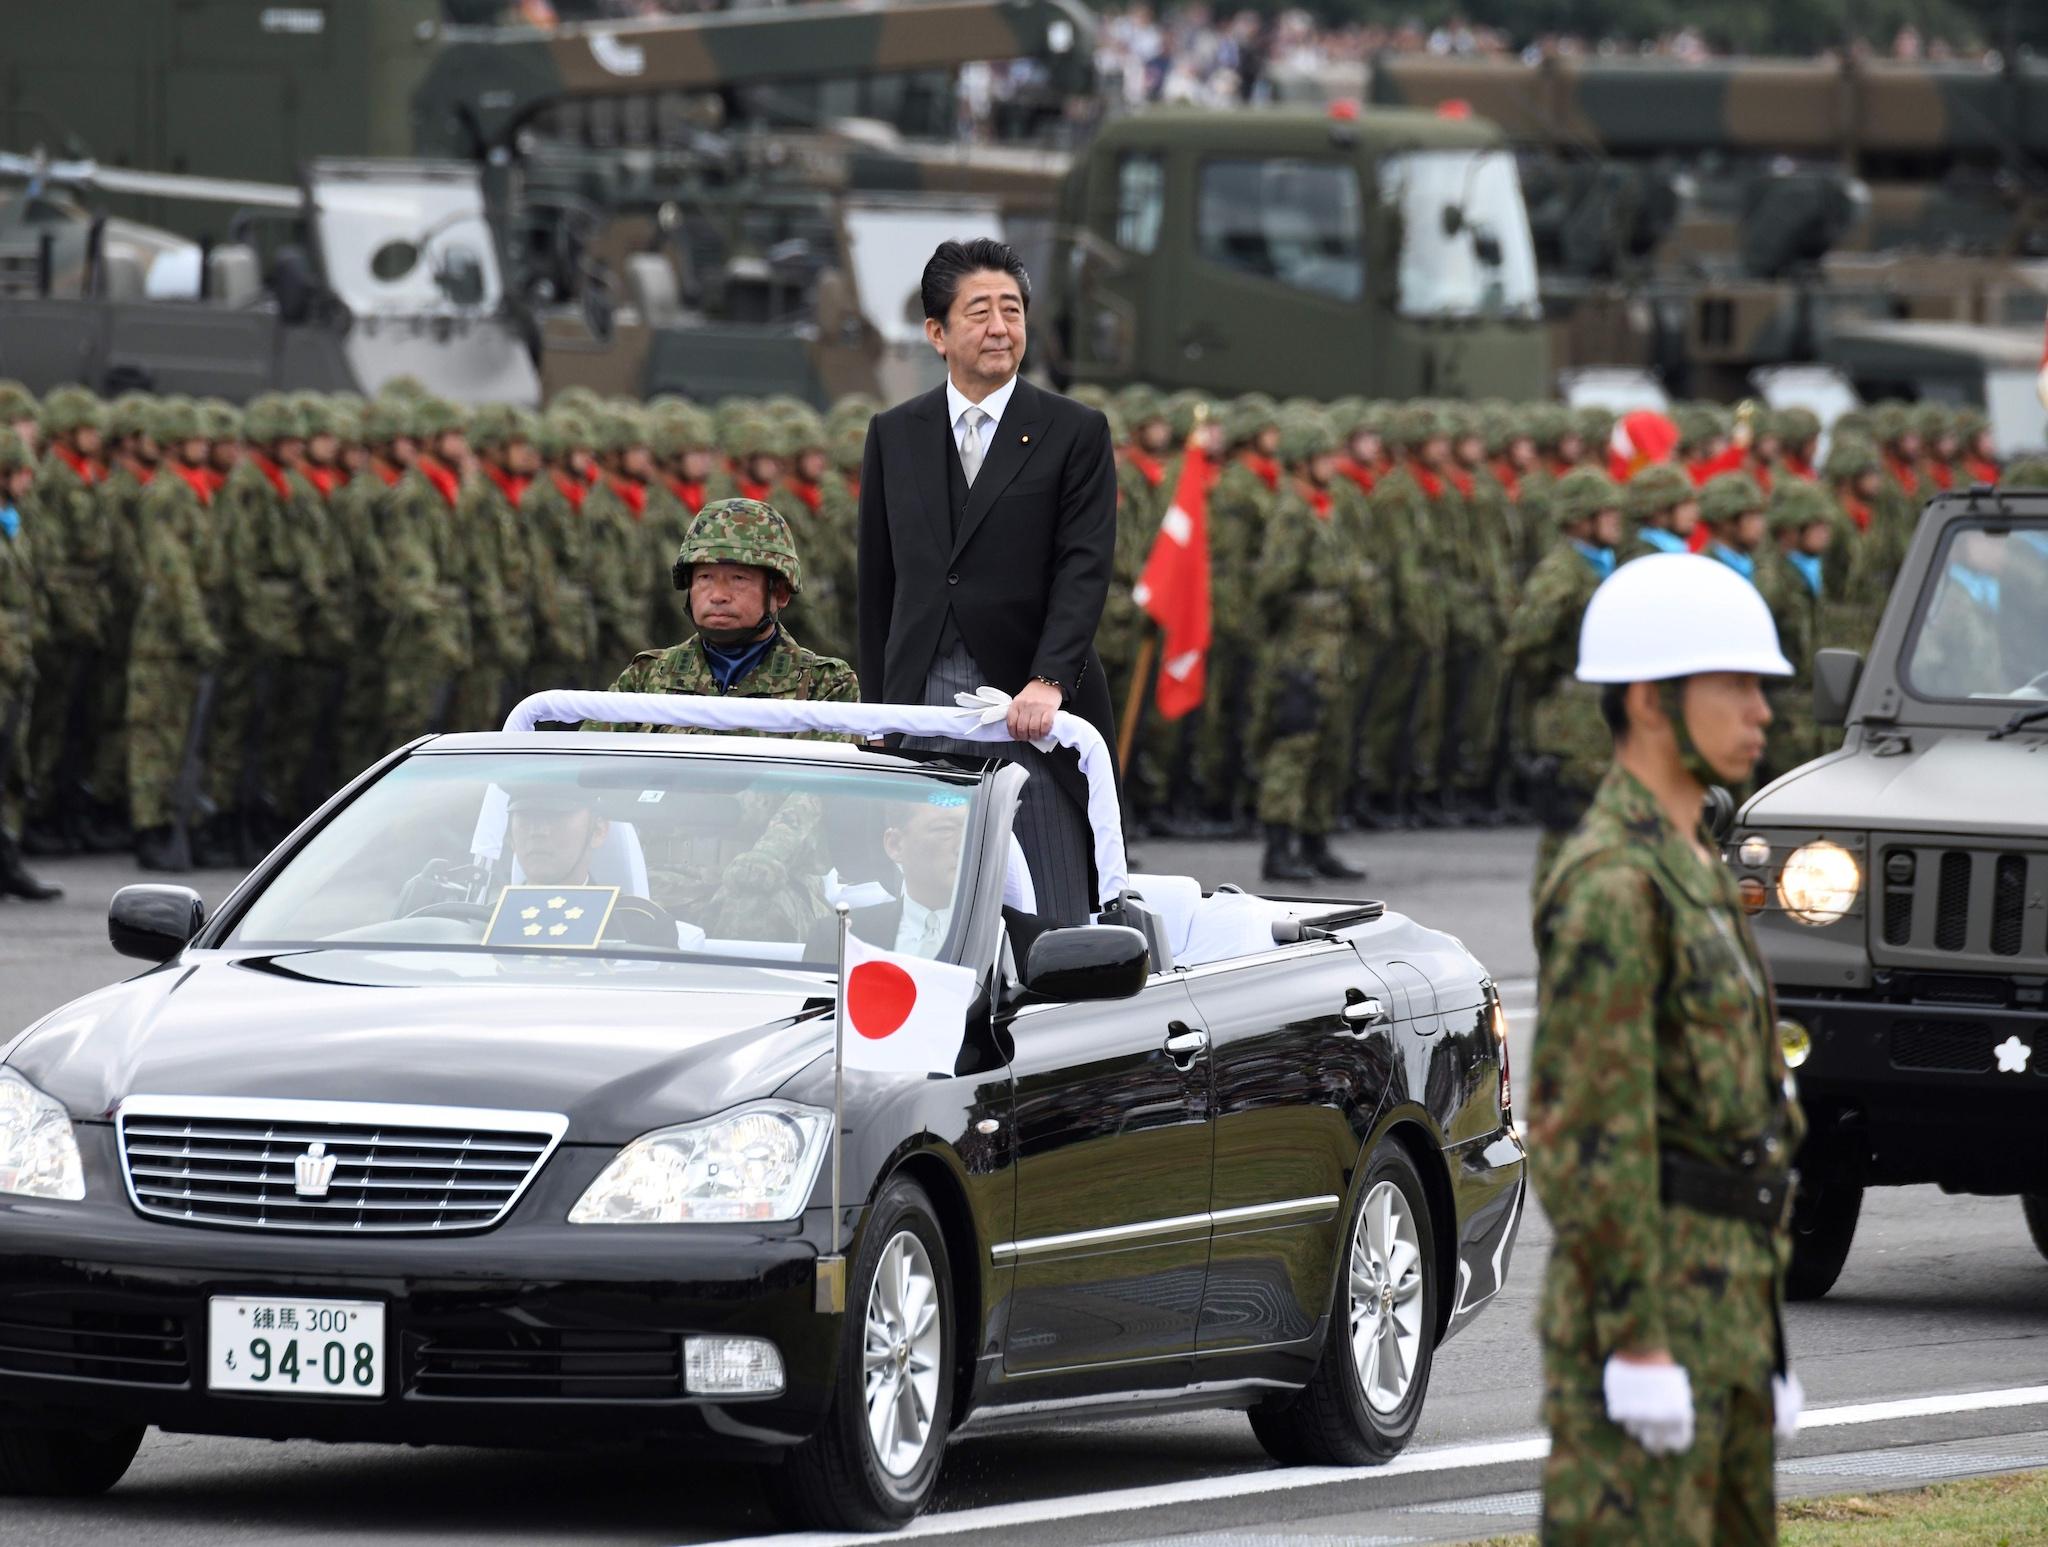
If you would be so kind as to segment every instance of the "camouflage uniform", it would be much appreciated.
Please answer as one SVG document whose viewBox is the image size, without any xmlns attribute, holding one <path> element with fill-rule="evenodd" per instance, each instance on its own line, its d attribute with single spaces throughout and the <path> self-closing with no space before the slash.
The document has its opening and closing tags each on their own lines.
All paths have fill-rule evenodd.
<svg viewBox="0 0 2048 1547">
<path fill-rule="evenodd" d="M 402 411 L 396 403 L 381 399 L 366 405 L 357 419 L 357 432 L 370 454 L 369 461 L 330 497 L 330 517 L 340 543 L 348 550 L 353 578 L 355 649 L 345 683 L 341 727 L 341 768 L 345 775 L 358 771 L 390 751 L 386 710 L 392 623 L 390 537 L 393 498 L 404 469 L 391 459 L 392 442 L 402 433 Z"/>
<path fill-rule="evenodd" d="M 1817 644 L 1827 562 L 1815 559 L 1822 581 L 1818 590 L 1778 543 L 1778 534 L 1790 534 L 1796 543 L 1809 526 L 1830 524 L 1830 505 L 1816 485 L 1794 477 L 1779 480 L 1768 511 L 1773 538 L 1757 556 L 1755 583 L 1770 609 L 1784 655 L 1795 669 L 1792 678 L 1772 681 L 1768 689 L 1774 719 L 1769 727 L 1762 779 L 1773 778 L 1814 758 L 1822 749 L 1819 728 L 1813 714 L 1813 654 Z"/>
<path fill-rule="evenodd" d="M 520 521 L 529 535 L 537 613 L 537 636 L 529 680 L 536 690 L 595 686 L 598 619 L 590 578 L 591 530 L 581 511 L 588 487 L 571 470 L 571 453 L 587 446 L 592 433 L 588 421 L 570 410 L 550 410 L 536 432 L 547 466 L 529 485 L 521 502 Z"/>
<path fill-rule="evenodd" d="M 856 593 L 857 509 L 843 478 L 837 477 L 829 464 L 827 431 L 816 415 L 806 408 L 800 415 L 792 415 L 781 443 L 790 453 L 790 469 L 781 486 L 776 507 L 786 513 L 798 550 L 808 556 L 804 602 L 792 611 L 821 654 L 851 660 L 857 635 Z"/>
<path fill-rule="evenodd" d="M 293 518 L 300 523 L 299 537 L 313 556 L 301 605 L 307 625 L 304 657 L 297 671 L 298 684 L 281 702 L 277 728 L 280 751 L 277 792 L 293 820 L 315 808 L 355 766 L 343 766 L 343 720 L 351 668 L 360 661 L 356 631 L 359 581 L 350 536 L 331 505 L 346 479 L 338 463 L 317 464 L 309 443 L 318 436 L 342 437 L 345 415 L 339 404 L 319 394 L 300 393 L 292 399 L 309 442 L 307 455 L 294 476 L 300 492 Z"/>
<path fill-rule="evenodd" d="M 1504 648 L 1531 699 L 1531 751 L 1539 769 L 1531 781 L 1545 831 L 1540 839 L 1534 882 L 1539 888 L 1557 853 L 1611 760 L 1612 738 L 1599 712 L 1597 690 L 1575 679 L 1580 626 L 1587 605 L 1612 563 L 1589 543 L 1562 538 L 1531 573 L 1510 625 Z M 1605 474 L 1582 467 L 1558 482 L 1553 501 L 1560 525 L 1568 528 L 1602 510 L 1619 507 L 1621 492 Z"/>
<path fill-rule="evenodd" d="M 1450 565 L 1452 659 L 1447 674 L 1445 729 L 1438 766 L 1446 793 L 1470 816 L 1491 820 L 1500 777 L 1499 744 L 1507 731 L 1501 709 L 1507 690 L 1501 648 L 1515 596 L 1514 556 L 1518 534 L 1506 491 L 1485 464 L 1486 438 L 1478 415 L 1461 408 L 1450 416 L 1456 462 L 1449 475 L 1460 497 L 1456 507 L 1463 523 L 1446 547 Z"/>
<path fill-rule="evenodd" d="M 820 882 L 830 866 L 820 808 L 814 797 L 749 794 L 742 799 L 743 820 L 730 839 L 738 854 L 715 865 L 696 863 L 684 855 L 650 856 L 650 869 L 663 905 L 715 935 L 800 941 L 827 913 Z M 701 636 L 664 650 L 639 652 L 614 684 L 611 691 L 857 703 L 859 680 L 846 662 L 809 652 L 776 623 L 772 643 L 757 663 L 723 687 Z M 771 507 L 756 501 L 730 500 L 709 503 L 693 524 L 675 563 L 685 583 L 694 564 L 724 562 L 756 565 L 783 576 L 800 595 L 804 574 L 785 520 Z M 584 730 L 644 732 L 678 727 L 587 723 Z M 828 733 L 809 733 L 805 739 L 852 740 Z"/>
<path fill-rule="evenodd" d="M 130 725 L 129 774 L 133 820 L 147 867 L 164 858 L 151 850 L 174 819 L 173 796 L 203 677 L 217 670 L 226 658 L 227 642 L 216 622 L 223 577 L 221 548 L 207 480 L 178 463 L 179 443 L 198 437 L 199 417 L 194 405 L 171 403 L 158 413 L 167 456 L 143 499 L 143 588 L 135 618 L 127 713 Z"/>
<path fill-rule="evenodd" d="M 0 490 L 0 511 L 12 515 L 13 520 L 0 519 L 0 834 L 19 835 L 22 817 L 21 802 L 29 781 L 28 735 L 36 680 L 36 651 L 45 631 L 43 601 L 34 560 L 33 539 L 28 513 L 15 507 L 4 490 Z M 0 424 L 0 480 L 34 464 L 27 447 L 5 426 Z"/>
<path fill-rule="evenodd" d="M 103 731 L 97 680 L 127 648 L 114 610 L 119 539 L 113 515 L 100 497 L 105 465 L 68 449 L 62 438 L 81 430 L 100 430 L 105 412 L 93 395 L 78 386 L 53 389 L 43 406 L 42 426 L 49 443 L 22 515 L 32 537 L 46 606 L 46 630 L 37 659 L 38 687 L 28 734 L 39 818 L 64 820 L 69 847 L 83 838 L 75 824 L 83 814 L 83 786 L 91 776 L 93 750 Z"/>
<path fill-rule="evenodd" d="M 1256 563 L 1271 520 L 1282 474 L 1277 462 L 1257 449 L 1261 436 L 1279 424 L 1271 401 L 1255 394 L 1234 404 L 1225 423 L 1225 442 L 1233 455 L 1219 473 L 1209 495 L 1208 513 L 1212 582 L 1212 638 L 1208 662 L 1208 697 L 1195 730 L 1195 776 L 1208 815 L 1234 825 L 1247 792 L 1244 729 L 1250 717 L 1254 671 L 1256 605 L 1252 590 Z"/>
<path fill-rule="evenodd" d="M 528 480 L 491 461 L 491 453 L 501 456 L 515 442 L 533 443 L 538 433 L 530 415 L 510 405 L 487 405 L 476 412 L 471 425 L 471 442 L 483 457 L 478 475 L 463 485 L 456 522 L 471 553 L 472 661 L 455 696 L 454 723 L 478 729 L 496 729 L 524 691 L 535 648 L 536 578 L 532 545 L 520 511 Z"/>
<path fill-rule="evenodd" d="M 385 542 L 385 603 L 390 620 L 385 656 L 389 675 L 386 739 L 395 746 L 432 731 L 459 727 L 451 712 L 459 678 L 473 663 L 469 591 L 470 561 L 456 513 L 460 498 L 460 475 L 424 449 L 390 494 Z M 461 427 L 461 418 L 450 405 L 428 398 L 410 405 L 409 420 L 414 437 L 427 447 L 442 433 Z"/>
<path fill-rule="evenodd" d="M 1788 1232 L 1660 1201 L 1661 1151 L 1726 1169 L 1783 1170 L 1803 1132 L 1778 1043 L 1768 974 L 1749 932 L 1730 870 L 1675 831 L 1648 789 L 1619 767 L 1602 781 L 1583 823 L 1563 849 L 1537 900 L 1540 1012 L 1530 1074 L 1530 1175 L 1556 1233 L 1543 1289 L 1544 1411 L 1553 1442 L 1544 1473 L 1545 1543 L 1760 1543 L 1774 1541 L 1772 1393 Z M 1607 1417 L 1601 1373 L 1611 1354 L 1665 1348 L 1691 1379 L 1697 1433 L 1687 1453 L 1652 1457 Z"/>
<path fill-rule="evenodd" d="M 634 509 L 631 501 L 647 499 L 646 487 L 609 469 L 584 498 L 583 509 L 590 545 L 590 577 L 599 620 L 598 661 L 629 658 L 647 647 L 653 636 L 652 600 L 656 594 L 649 536 L 643 530 L 642 512 Z M 632 449 L 645 445 L 647 432 L 638 415 L 608 404 L 593 420 L 595 450 L 616 460 Z"/>
</svg>

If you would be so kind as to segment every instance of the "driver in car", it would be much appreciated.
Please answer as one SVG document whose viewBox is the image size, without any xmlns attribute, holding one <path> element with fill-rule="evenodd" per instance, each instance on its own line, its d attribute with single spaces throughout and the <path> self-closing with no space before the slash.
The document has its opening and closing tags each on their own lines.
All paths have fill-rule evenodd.
<svg viewBox="0 0 2048 1547">
<path fill-rule="evenodd" d="M 503 884 L 544 887 L 617 886 L 622 899 L 639 896 L 646 884 L 627 845 L 613 843 L 613 824 L 602 814 L 594 793 L 565 783 L 535 782 L 510 788 L 507 837 L 511 868 Z M 675 922 L 677 945 L 685 950 L 702 945 L 706 932 L 680 917 Z M 622 936 L 624 919 L 617 919 L 607 936 Z"/>
</svg>

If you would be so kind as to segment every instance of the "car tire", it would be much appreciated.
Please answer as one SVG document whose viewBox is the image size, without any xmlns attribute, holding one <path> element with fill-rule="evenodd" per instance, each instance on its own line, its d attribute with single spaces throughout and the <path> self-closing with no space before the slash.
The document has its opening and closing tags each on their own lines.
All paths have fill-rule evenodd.
<svg viewBox="0 0 2048 1547">
<path fill-rule="evenodd" d="M 2032 1240 L 2037 1250 L 2044 1258 L 2048 1258 L 2048 1193 L 2023 1194 L 2021 1200 L 2024 1217 Z"/>
<path fill-rule="evenodd" d="M 102 1494 L 119 1482 L 129 1467 L 145 1435 L 145 1426 L 124 1426 L 107 1429 L 75 1429 L 41 1425 L 31 1427 L 0 1423 L 0 1496 L 86 1497 Z"/>
<path fill-rule="evenodd" d="M 883 1187 L 864 1228 L 859 1251 L 850 1265 L 837 1380 L 831 1405 L 818 1431 L 787 1458 L 769 1495 L 785 1525 L 820 1530 L 884 1531 L 902 1526 L 923 1510 L 935 1487 L 949 1431 L 954 1369 L 954 1294 L 944 1238 L 929 1198 L 915 1182 L 899 1176 Z M 893 1321 L 899 1332 L 894 1379 L 885 1364 L 877 1373 L 887 1391 L 904 1392 L 898 1418 L 920 1407 L 928 1412 L 928 1426 L 914 1460 L 906 1464 L 902 1441 L 888 1465 L 870 1421 L 868 1350 L 874 1333 L 885 1331 L 903 1307 L 895 1302 L 884 1273 L 919 1280 L 936 1302 L 933 1322 L 925 1321 L 922 1302 L 909 1307 L 914 1327 Z M 928 1327 L 936 1332 L 919 1353 L 918 1330 Z M 936 1374 L 936 1381 L 916 1379 L 920 1372 Z"/>
<path fill-rule="evenodd" d="M 1401 1144 L 1385 1139 L 1370 1156 L 1341 1240 L 1329 1327 L 1322 1353 L 1309 1383 L 1290 1397 L 1261 1403 L 1248 1413 L 1253 1431 L 1270 1456 L 1283 1464 L 1355 1466 L 1382 1464 L 1397 1454 L 1412 1437 L 1426 1397 L 1438 1326 L 1434 1228 L 1422 1179 Z M 1395 1358 L 1405 1365 L 1405 1385 L 1395 1386 L 1382 1376 L 1379 1361 Z M 1366 1303 L 1377 1285 L 1378 1309 Z"/>
<path fill-rule="evenodd" d="M 1786 1299 L 1793 1301 L 1810 1301 L 1824 1297 L 1836 1283 L 1848 1257 L 1859 1218 L 1864 1189 L 1858 1185 L 1829 1183 L 1808 1194 L 1803 1188 L 1795 1203 L 1791 1224 L 1792 1250 L 1786 1283 Z"/>
</svg>

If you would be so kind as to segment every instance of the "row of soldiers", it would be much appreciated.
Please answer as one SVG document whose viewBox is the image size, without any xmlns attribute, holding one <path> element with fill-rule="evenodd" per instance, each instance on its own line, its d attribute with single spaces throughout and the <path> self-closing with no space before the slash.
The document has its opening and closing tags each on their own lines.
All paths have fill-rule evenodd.
<svg viewBox="0 0 2048 1547">
<path fill-rule="evenodd" d="M 30 853 L 134 846 L 147 867 L 248 861 L 357 768 L 426 730 L 490 728 L 530 688 L 608 685 L 620 661 L 691 632 L 668 572 L 691 514 L 733 495 L 770 502 L 789 519 L 809 577 L 790 624 L 809 649 L 852 660 L 859 463 L 873 401 L 849 397 L 823 416 L 795 399 L 633 402 L 567 390 L 540 415 L 501 405 L 466 412 L 402 381 L 368 401 L 345 394 L 264 395 L 244 406 L 58 388 L 43 401 L 0 382 L 0 537 L 0 831 L 25 831 Z M 1217 470 L 1206 497 L 1215 577 L 1209 702 L 1186 720 L 1139 714 L 1126 803 L 1150 829 L 1202 835 L 1264 824 L 1272 876 L 1349 875 L 1327 840 L 1337 826 L 1495 822 L 1534 812 L 1567 827 L 1607 745 L 1568 687 L 1579 610 L 1606 568 L 1635 550 L 1691 543 L 1755 572 L 1790 638 L 1864 646 L 1918 508 L 1932 490 L 1996 478 L 1981 416 L 1887 403 L 1839 421 L 1825 465 L 1813 462 L 1820 424 L 1799 410 L 1739 418 L 1708 404 L 1679 407 L 1676 457 L 1615 484 L 1613 416 L 1555 404 L 1214 401 L 1135 388 L 1097 397 L 1119 443 L 1119 558 L 1099 641 L 1114 688 L 1129 689 L 1146 627 L 1130 593 L 1179 482 L 1180 450 L 1200 433 Z M 1772 756 L 1783 767 L 1816 742 L 1791 688 Z"/>
<path fill-rule="evenodd" d="M 1485 824 L 1536 817 L 1551 835 L 1571 830 L 1604 769 L 1611 743 L 1594 701 L 1572 678 L 1580 619 L 1594 588 L 1619 563 L 1650 551 L 1704 551 L 1752 579 L 1769 601 L 1801 677 L 1779 690 L 1768 768 L 1783 771 L 1824 749 L 1810 710 L 1812 651 L 1826 644 L 1866 649 L 1921 507 L 1937 491 L 2000 479 L 1984 418 L 1973 411 L 1890 403 L 1841 416 L 1822 460 L 1814 414 L 1684 403 L 1672 413 L 1679 439 L 1668 459 L 1637 464 L 1611 412 L 1556 404 L 1214 401 L 1135 388 L 1096 396 L 1121 444 L 1118 574 L 1100 643 L 1112 683 L 1131 680 L 1148 626 L 1129 593 L 1182 479 L 1176 448 L 1200 434 L 1217 464 L 1206 494 L 1214 619 L 1206 704 L 1183 721 L 1141 720 L 1126 796 L 1151 830 L 1179 835 L 1264 832 L 1267 879 L 1356 878 L 1328 843 L 1337 828 Z"/>
<path fill-rule="evenodd" d="M 146 869 L 250 862 L 357 769 L 424 731 L 493 728 L 530 688 L 610 685 L 622 660 L 690 633 L 669 573 L 690 516 L 730 495 L 767 500 L 786 514 L 813 569 L 801 629 L 818 650 L 851 656 L 856 479 L 871 401 L 846 400 L 824 417 L 797 400 L 735 401 L 710 412 L 677 398 L 643 404 L 568 390 L 541 415 L 502 405 L 467 412 L 405 382 L 368 401 L 344 394 L 261 395 L 243 406 L 132 394 L 105 403 L 79 387 L 56 388 L 40 404 L 17 384 L 0 382 L 0 465 L 9 490 L 0 529 L 0 824 L 32 854 L 134 847 Z"/>
</svg>

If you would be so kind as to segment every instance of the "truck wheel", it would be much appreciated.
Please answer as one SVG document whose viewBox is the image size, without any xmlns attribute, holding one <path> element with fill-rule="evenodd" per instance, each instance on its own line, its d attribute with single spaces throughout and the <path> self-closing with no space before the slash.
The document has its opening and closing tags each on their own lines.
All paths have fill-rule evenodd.
<svg viewBox="0 0 2048 1547">
<path fill-rule="evenodd" d="M 948 1436 L 954 1369 L 953 1291 L 944 1238 L 928 1197 L 916 1183 L 900 1176 L 885 1186 L 873 1208 L 849 1271 L 836 1392 L 819 1431 L 790 1455 L 770 1499 L 786 1524 L 822 1530 L 883 1531 L 898 1528 L 922 1511 L 935 1487 Z"/>
<path fill-rule="evenodd" d="M 2048 1258 L 2048 1193 L 2022 1194 L 2022 1209 L 2033 1243 L 2044 1258 Z"/>
<path fill-rule="evenodd" d="M 1822 1186 L 1809 1195 L 1803 1189 L 1795 1204 L 1791 1228 L 1793 1250 L 1785 1288 L 1788 1301 L 1816 1300 L 1826 1295 L 1836 1282 L 1849 1255 L 1863 1200 L 1863 1187 L 1838 1183 Z"/>
<path fill-rule="evenodd" d="M 146 1432 L 144 1426 L 125 1426 L 106 1429 L 73 1429 L 38 1424 L 32 1427 L 0 1422 L 0 1496 L 86 1497 L 103 1493 L 118 1483 L 132 1462 Z"/>
<path fill-rule="evenodd" d="M 1432 1218 L 1420 1175 L 1400 1143 L 1385 1139 L 1371 1156 L 1337 1266 L 1334 1304 L 1323 1351 L 1309 1384 L 1291 1396 L 1253 1407 L 1248 1414 L 1255 1435 L 1271 1457 L 1284 1464 L 1357 1466 L 1384 1463 L 1400 1451 L 1412 1436 L 1426 1396 L 1437 1330 L 1437 1292 Z"/>
</svg>

